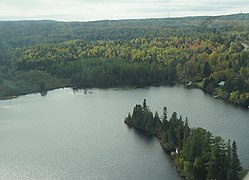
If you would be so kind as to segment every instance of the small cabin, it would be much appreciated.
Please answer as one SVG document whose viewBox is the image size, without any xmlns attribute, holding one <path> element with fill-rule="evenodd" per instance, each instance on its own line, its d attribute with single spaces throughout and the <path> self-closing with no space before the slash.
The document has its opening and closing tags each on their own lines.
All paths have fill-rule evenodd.
<svg viewBox="0 0 249 180">
<path fill-rule="evenodd" d="M 221 83 L 220 81 L 218 85 L 223 87 L 225 85 L 225 81 L 221 81 Z"/>
<path fill-rule="evenodd" d="M 192 81 L 190 81 L 190 82 L 185 85 L 187 86 L 192 86 Z"/>
</svg>

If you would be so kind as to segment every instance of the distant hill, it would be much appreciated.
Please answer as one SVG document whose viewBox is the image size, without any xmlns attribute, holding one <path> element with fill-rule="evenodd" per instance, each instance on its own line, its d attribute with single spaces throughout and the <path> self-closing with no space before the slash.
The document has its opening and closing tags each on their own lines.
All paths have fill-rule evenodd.
<svg viewBox="0 0 249 180">
<path fill-rule="evenodd" d="M 201 16 L 193 17 L 171 18 L 157 18 L 147 19 L 125 20 L 108 20 L 88 22 L 64 22 L 44 20 L 45 21 L 0 21 L 0 47 L 17 47 L 31 45 L 62 42 L 68 40 L 76 39 L 97 40 L 129 39 L 136 37 L 147 37 L 166 36 L 170 33 L 175 32 L 175 34 L 180 33 L 187 33 L 190 31 L 206 30 L 207 28 L 212 29 L 228 28 L 229 29 L 241 30 L 249 28 L 249 13 L 245 14 L 238 14 L 219 16 Z"/>
</svg>

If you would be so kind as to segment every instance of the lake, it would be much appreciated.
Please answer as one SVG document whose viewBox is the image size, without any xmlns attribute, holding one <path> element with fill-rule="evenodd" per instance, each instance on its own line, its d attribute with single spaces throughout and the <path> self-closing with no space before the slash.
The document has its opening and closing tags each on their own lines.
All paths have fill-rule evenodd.
<svg viewBox="0 0 249 180">
<path fill-rule="evenodd" d="M 151 110 L 158 110 L 161 115 L 163 106 L 168 107 L 169 117 L 175 111 L 180 115 L 187 116 L 191 127 L 203 127 L 227 140 L 236 140 L 239 150 L 239 156 L 244 167 L 249 168 L 249 142 L 249 110 L 231 105 L 207 95 L 197 89 L 187 89 L 182 86 L 163 86 L 135 89 L 89 89 L 91 93 L 85 94 L 83 90 L 75 91 L 68 88 L 50 91 L 46 97 L 36 94 L 29 95 L 10 100 L 0 101 L 0 179 L 87 179 L 132 179 L 136 180 L 165 179 L 180 179 L 169 159 L 168 155 L 161 149 L 158 139 L 136 131 L 127 127 L 122 121 L 137 103 L 142 103 L 145 97 Z"/>
</svg>

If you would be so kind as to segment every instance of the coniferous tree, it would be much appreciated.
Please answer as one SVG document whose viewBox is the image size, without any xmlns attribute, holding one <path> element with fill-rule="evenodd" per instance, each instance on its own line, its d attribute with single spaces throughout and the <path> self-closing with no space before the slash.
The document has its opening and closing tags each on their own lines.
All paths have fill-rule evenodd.
<svg viewBox="0 0 249 180">
<path fill-rule="evenodd" d="M 227 175 L 226 173 L 226 178 L 229 180 L 231 179 L 231 169 L 232 155 L 231 146 L 230 139 L 228 140 L 227 149 L 227 154 L 226 165 L 226 169 Z"/>
<path fill-rule="evenodd" d="M 235 180 L 239 179 L 239 174 L 241 170 L 241 165 L 238 157 L 237 150 L 237 146 L 235 141 L 233 141 L 231 150 L 232 152 L 231 158 L 232 156 L 231 163 L 231 180 Z"/>
<path fill-rule="evenodd" d="M 157 111 L 156 110 L 154 117 L 154 124 L 155 122 L 154 128 L 154 132 L 157 133 L 158 133 L 162 126 L 162 123 L 160 119 Z"/>
<path fill-rule="evenodd" d="M 204 77 L 210 77 L 208 76 L 212 73 L 211 72 L 210 66 L 208 62 L 205 62 L 203 71 Z"/>
<path fill-rule="evenodd" d="M 133 122 L 130 112 L 127 117 L 125 119 L 125 123 L 130 126 L 133 126 L 134 125 Z"/>
<path fill-rule="evenodd" d="M 146 99 L 144 99 L 143 104 L 143 109 L 147 108 Z"/>
<path fill-rule="evenodd" d="M 167 119 L 168 114 L 167 109 L 168 108 L 164 106 L 163 111 L 163 127 L 164 129 L 168 129 L 169 125 L 169 123 Z"/>
<path fill-rule="evenodd" d="M 190 129 L 188 125 L 188 119 L 186 118 L 184 126 L 184 135 L 183 140 L 185 141 L 190 134 Z"/>
<path fill-rule="evenodd" d="M 133 110 L 133 112 L 132 116 L 133 122 L 135 127 L 140 128 L 143 126 L 143 113 L 142 106 L 140 105 L 136 105 Z"/>
<path fill-rule="evenodd" d="M 215 137 L 213 141 L 214 141 L 214 143 L 211 148 L 211 154 L 210 159 L 208 163 L 208 178 L 211 179 L 226 179 L 226 165 L 225 167 L 226 161 L 226 151 L 225 153 L 226 146 L 224 142 L 225 141 L 220 138 L 222 137 Z"/>
</svg>

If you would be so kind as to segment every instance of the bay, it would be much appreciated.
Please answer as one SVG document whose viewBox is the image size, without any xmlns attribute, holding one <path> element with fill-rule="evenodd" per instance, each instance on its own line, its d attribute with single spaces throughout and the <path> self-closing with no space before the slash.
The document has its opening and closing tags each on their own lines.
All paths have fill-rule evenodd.
<svg viewBox="0 0 249 180">
<path fill-rule="evenodd" d="M 175 110 L 179 115 L 188 116 L 190 127 L 203 127 L 227 140 L 236 140 L 239 150 L 239 155 L 243 166 L 249 169 L 249 159 L 248 155 L 249 147 L 249 110 L 231 105 L 207 95 L 197 89 L 187 89 L 182 86 L 162 86 L 134 89 L 90 89 L 87 95 L 84 90 L 75 91 L 67 88 L 50 91 L 46 97 L 35 94 L 20 97 L 12 100 L 0 101 L 0 179 L 7 179 L 146 179 L 180 179 L 168 156 L 161 148 L 158 139 L 129 128 L 123 123 L 124 118 L 131 111 L 135 104 L 141 103 L 145 97 L 152 111 L 158 110 L 161 115 L 163 106 L 167 106 L 170 116 Z"/>
</svg>

